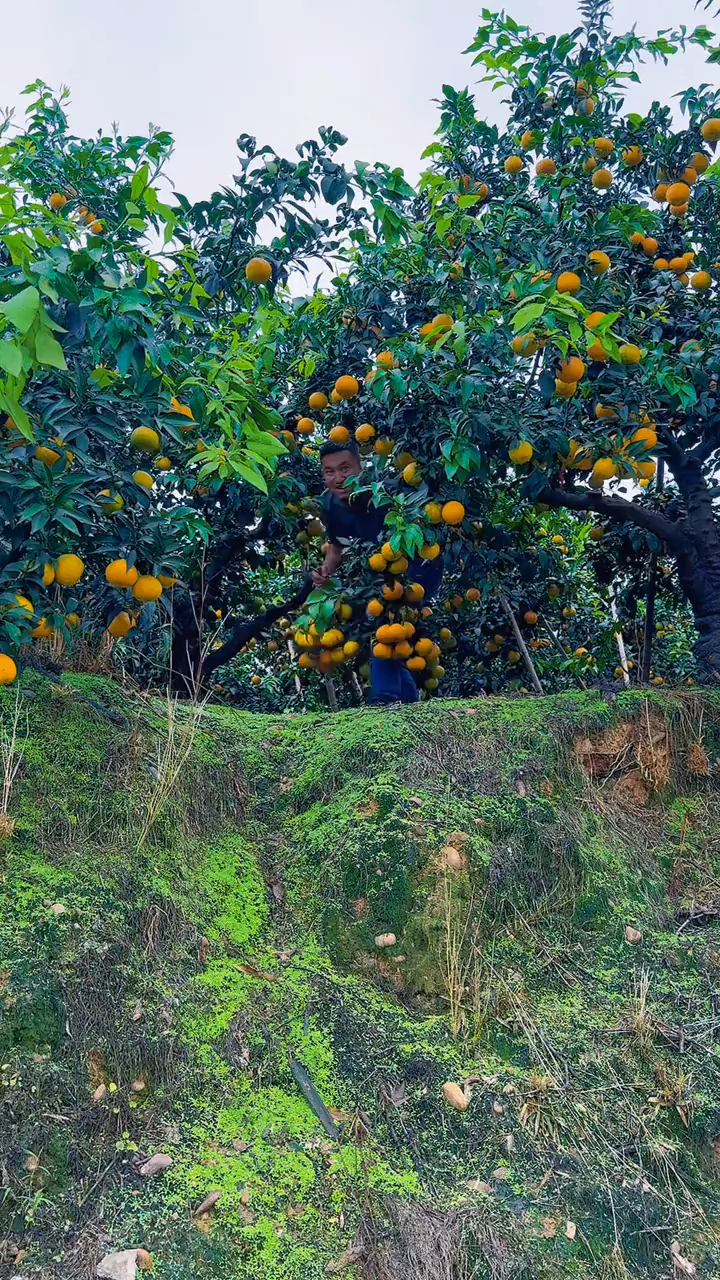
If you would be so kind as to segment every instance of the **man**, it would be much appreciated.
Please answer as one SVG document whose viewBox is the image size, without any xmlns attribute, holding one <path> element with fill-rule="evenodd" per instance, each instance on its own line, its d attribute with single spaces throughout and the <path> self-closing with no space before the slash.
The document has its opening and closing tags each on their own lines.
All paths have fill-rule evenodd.
<svg viewBox="0 0 720 1280">
<path fill-rule="evenodd" d="M 381 538 L 386 508 L 372 506 L 368 494 L 352 494 L 346 485 L 350 477 L 360 475 L 362 470 L 359 452 L 354 440 L 340 445 L 328 440 L 319 451 L 326 490 L 321 499 L 329 546 L 323 564 L 311 574 L 315 585 L 323 586 L 338 569 L 347 546 L 354 542 L 367 543 L 369 547 L 376 547 Z M 386 705 L 401 702 L 416 702 L 419 696 L 415 681 L 401 659 L 383 659 L 371 656 L 370 667 L 373 701 Z M 439 589 L 443 568 L 442 557 L 434 561 L 412 560 L 406 572 L 406 581 L 420 583 L 425 589 L 424 601 L 431 599 Z"/>
</svg>

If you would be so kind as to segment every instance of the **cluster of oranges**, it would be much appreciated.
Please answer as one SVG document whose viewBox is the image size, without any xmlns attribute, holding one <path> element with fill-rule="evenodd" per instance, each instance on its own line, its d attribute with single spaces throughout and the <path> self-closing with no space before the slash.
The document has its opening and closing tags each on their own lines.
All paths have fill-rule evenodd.
<svg viewBox="0 0 720 1280">
<path fill-rule="evenodd" d="M 343 631 L 336 626 L 320 633 L 315 624 L 311 623 L 306 633 L 298 629 L 294 634 L 294 643 L 301 652 L 298 660 L 300 667 L 317 669 L 326 674 L 347 660 L 356 656 L 360 649 L 359 641 L 345 639 Z"/>
<path fill-rule="evenodd" d="M 104 230 L 104 223 L 84 205 L 80 204 L 77 210 L 79 222 L 85 225 L 90 233 L 94 235 L 101 235 Z M 52 192 L 48 199 L 48 205 L 55 213 L 63 210 L 70 200 L 77 198 L 77 192 L 71 189 L 67 195 L 61 192 Z"/>
<path fill-rule="evenodd" d="M 691 251 L 687 251 L 682 254 L 673 255 L 668 258 L 661 255 L 657 256 L 660 243 L 653 237 L 646 236 L 637 230 L 631 234 L 631 242 L 634 247 L 641 249 L 649 257 L 653 258 L 653 268 L 658 271 L 671 273 L 682 284 L 690 284 L 695 291 L 702 292 L 710 288 L 713 279 L 707 270 L 697 270 L 691 277 L 688 273 L 696 255 Z"/>
<path fill-rule="evenodd" d="M 426 636 L 415 640 L 416 627 L 412 621 L 397 621 L 379 626 L 375 633 L 375 641 L 372 648 L 373 656 L 380 659 L 404 660 L 408 670 L 417 673 L 428 671 L 428 676 L 423 682 L 423 686 L 431 690 L 436 688 L 445 671 L 440 664 L 441 651 L 440 646 Z"/>
</svg>

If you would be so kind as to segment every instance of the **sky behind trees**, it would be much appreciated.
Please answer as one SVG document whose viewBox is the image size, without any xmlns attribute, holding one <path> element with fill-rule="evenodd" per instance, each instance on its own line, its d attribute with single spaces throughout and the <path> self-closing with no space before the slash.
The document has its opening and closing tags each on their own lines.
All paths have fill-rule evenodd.
<svg viewBox="0 0 720 1280">
<path fill-rule="evenodd" d="M 331 124 L 349 136 L 345 159 L 384 160 L 416 176 L 421 167 L 420 155 L 437 126 L 434 99 L 444 83 L 474 88 L 482 115 L 491 120 L 503 119 L 502 99 L 486 85 L 477 84 L 478 73 L 464 53 L 479 23 L 480 5 L 473 0 L 451 0 L 443 5 L 434 0 L 368 0 L 362 5 L 344 0 L 219 0 L 205 6 L 194 0 L 124 0 L 123 6 L 89 6 L 82 0 L 35 0 L 31 13 L 17 4 L 4 16 L 5 46 L 14 51 L 4 73 L 0 105 L 22 108 L 21 89 L 38 76 L 55 88 L 67 83 L 71 90 L 70 124 L 76 133 L 91 133 L 116 121 L 123 133 L 145 132 L 150 121 L 171 131 L 177 140 L 170 171 L 177 188 L 196 200 L 232 178 L 238 133 L 250 132 L 285 155 L 324 124 Z M 628 107 L 641 111 L 656 97 L 666 101 L 690 83 L 717 82 L 717 67 L 708 67 L 697 49 L 669 63 L 648 63 L 642 86 L 629 88 Z M 688 0 L 640 0 L 640 4 L 616 3 L 613 28 L 625 32 L 635 23 L 644 34 L 683 23 L 690 28 L 709 17 Z M 570 30 L 579 21 L 575 5 L 511 0 L 507 11 L 517 20 L 547 31 Z"/>
</svg>

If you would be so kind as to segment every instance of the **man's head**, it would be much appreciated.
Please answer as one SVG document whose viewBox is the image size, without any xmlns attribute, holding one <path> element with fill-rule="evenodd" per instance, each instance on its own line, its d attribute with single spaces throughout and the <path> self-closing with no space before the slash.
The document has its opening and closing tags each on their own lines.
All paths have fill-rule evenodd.
<svg viewBox="0 0 720 1280">
<path fill-rule="evenodd" d="M 345 487 L 345 482 L 349 476 L 360 474 L 361 468 L 360 455 L 356 444 L 352 440 L 342 444 L 329 441 L 320 448 L 320 457 L 324 482 L 328 490 L 337 497 L 343 500 L 348 500 L 350 496 L 349 491 Z"/>
</svg>

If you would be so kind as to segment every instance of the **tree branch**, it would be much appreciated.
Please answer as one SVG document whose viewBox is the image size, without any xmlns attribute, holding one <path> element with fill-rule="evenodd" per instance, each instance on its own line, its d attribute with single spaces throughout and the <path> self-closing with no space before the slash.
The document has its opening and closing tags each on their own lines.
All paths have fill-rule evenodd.
<svg viewBox="0 0 720 1280">
<path fill-rule="evenodd" d="M 549 488 L 538 493 L 537 500 L 557 508 L 562 507 L 576 511 L 589 511 L 622 523 L 631 523 L 651 533 L 674 549 L 684 549 L 689 541 L 683 522 L 672 521 L 659 513 L 617 496 L 607 496 L 594 491 L 568 490 Z"/>
<path fill-rule="evenodd" d="M 238 623 L 225 643 L 219 648 L 207 654 L 202 664 L 201 679 L 232 659 L 249 640 L 258 636 L 287 612 L 291 611 L 301 606 L 307 599 L 313 586 L 311 577 L 307 576 L 298 592 L 290 599 L 269 609 L 249 620 Z"/>
</svg>

